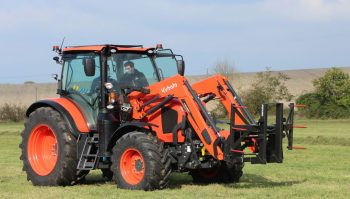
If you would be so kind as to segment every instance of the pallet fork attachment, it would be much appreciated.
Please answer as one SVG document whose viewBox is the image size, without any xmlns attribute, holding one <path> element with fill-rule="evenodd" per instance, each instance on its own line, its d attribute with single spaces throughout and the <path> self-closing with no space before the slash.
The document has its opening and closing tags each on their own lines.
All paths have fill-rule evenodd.
<svg viewBox="0 0 350 199">
<path fill-rule="evenodd" d="M 234 138 L 228 140 L 225 145 L 229 145 L 230 152 L 237 155 L 241 154 L 245 154 L 244 161 L 254 164 L 279 163 L 283 163 L 283 156 L 282 139 L 287 136 L 288 142 L 288 148 L 290 151 L 293 147 L 293 138 L 294 106 L 293 102 L 289 105 L 290 109 L 288 116 L 288 119 L 283 118 L 283 103 L 276 103 L 276 115 L 275 124 L 271 125 L 268 125 L 268 110 L 269 104 L 262 104 L 260 118 L 256 124 L 235 125 L 234 121 L 236 116 L 240 117 L 242 115 L 236 114 L 238 107 L 232 104 L 231 106 L 230 129 L 230 137 Z M 244 150 L 248 147 L 252 147 L 255 149 L 250 153 L 246 153 Z"/>
<path fill-rule="evenodd" d="M 294 126 L 294 107 L 302 108 L 306 105 L 294 105 L 293 103 L 289 104 L 289 111 L 287 119 L 284 116 L 282 103 L 268 104 L 261 104 L 261 110 L 260 117 L 258 121 L 254 119 L 233 87 L 226 78 L 220 75 L 216 75 L 214 76 L 193 84 L 194 89 L 203 100 L 206 103 L 213 99 L 219 100 L 224 106 L 228 113 L 229 121 L 223 121 L 215 119 L 215 123 L 225 123 L 230 125 L 230 130 L 225 139 L 218 140 L 221 147 L 224 151 L 224 160 L 228 162 L 234 163 L 238 157 L 243 158 L 245 162 L 250 162 L 254 164 L 279 163 L 283 163 L 283 154 L 282 139 L 286 137 L 288 141 L 287 149 L 292 150 L 293 148 L 293 128 L 306 128 L 302 126 Z M 268 114 L 270 106 L 275 106 L 275 122 L 271 125 L 268 124 Z M 245 149 L 249 147 L 252 152 L 250 153 Z"/>
</svg>

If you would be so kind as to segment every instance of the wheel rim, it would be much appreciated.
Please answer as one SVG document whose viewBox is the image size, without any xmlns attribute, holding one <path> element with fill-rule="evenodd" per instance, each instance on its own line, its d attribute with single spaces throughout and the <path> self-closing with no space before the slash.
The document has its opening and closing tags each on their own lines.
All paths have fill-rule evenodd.
<svg viewBox="0 0 350 199">
<path fill-rule="evenodd" d="M 121 155 L 120 167 L 121 173 L 124 179 L 128 184 L 135 185 L 141 182 L 144 176 L 145 170 L 144 161 L 143 157 L 139 151 L 133 148 L 130 148 L 123 152 L 122 157 Z"/>
<path fill-rule="evenodd" d="M 49 174 L 54 168 L 57 162 L 58 154 L 57 140 L 55 135 L 52 129 L 48 126 L 44 124 L 38 124 L 32 131 L 29 138 L 28 145 L 28 159 L 30 164 L 32 168 L 37 174 L 41 176 L 45 176 Z"/>
</svg>

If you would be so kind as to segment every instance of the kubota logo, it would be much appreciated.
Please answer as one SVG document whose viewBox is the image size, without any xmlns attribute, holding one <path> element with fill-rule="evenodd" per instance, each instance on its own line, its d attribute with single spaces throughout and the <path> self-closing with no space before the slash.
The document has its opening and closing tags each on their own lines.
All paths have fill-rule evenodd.
<svg viewBox="0 0 350 199">
<path fill-rule="evenodd" d="M 172 83 L 172 84 L 163 88 L 161 88 L 161 92 L 164 93 L 165 93 L 175 88 L 177 88 L 178 84 L 177 86 L 177 83 Z"/>
</svg>

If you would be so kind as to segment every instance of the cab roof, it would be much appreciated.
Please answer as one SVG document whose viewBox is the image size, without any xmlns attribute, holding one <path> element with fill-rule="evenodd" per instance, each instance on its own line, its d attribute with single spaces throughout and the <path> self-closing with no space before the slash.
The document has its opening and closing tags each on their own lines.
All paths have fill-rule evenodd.
<svg viewBox="0 0 350 199">
<path fill-rule="evenodd" d="M 119 51 L 136 51 L 143 52 L 153 49 L 155 49 L 150 47 L 146 48 L 141 45 L 122 45 L 108 44 L 105 44 L 101 45 L 94 45 L 76 46 L 69 46 L 62 49 L 63 52 L 82 51 L 92 51 L 96 52 L 100 51 L 104 48 L 108 46 L 109 47 L 115 49 Z"/>
</svg>

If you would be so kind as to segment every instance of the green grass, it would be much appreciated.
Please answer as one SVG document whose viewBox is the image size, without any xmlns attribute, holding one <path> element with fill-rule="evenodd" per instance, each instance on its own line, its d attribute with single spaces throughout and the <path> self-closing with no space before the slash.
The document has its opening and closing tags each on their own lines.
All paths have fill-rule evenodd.
<svg viewBox="0 0 350 199">
<path fill-rule="evenodd" d="M 61 187 L 36 187 L 26 180 L 26 173 L 22 171 L 22 164 L 19 159 L 20 153 L 18 146 L 20 139 L 21 123 L 0 123 L 0 198 L 197 198 L 201 197 L 206 198 L 266 198 L 270 197 L 279 198 L 295 197 L 300 198 L 348 198 L 350 194 L 350 148 L 349 144 L 350 134 L 350 120 L 298 120 L 297 123 L 301 125 L 308 125 L 307 129 L 295 129 L 296 145 L 307 148 L 303 150 L 284 151 L 285 160 L 283 164 L 256 165 L 246 164 L 241 182 L 236 184 L 225 184 L 196 185 L 191 182 L 191 178 L 185 173 L 181 174 L 174 173 L 171 177 L 171 183 L 168 189 L 150 192 L 121 190 L 113 182 L 103 182 L 100 171 L 95 171 L 89 174 L 85 183 L 73 186 Z"/>
</svg>

